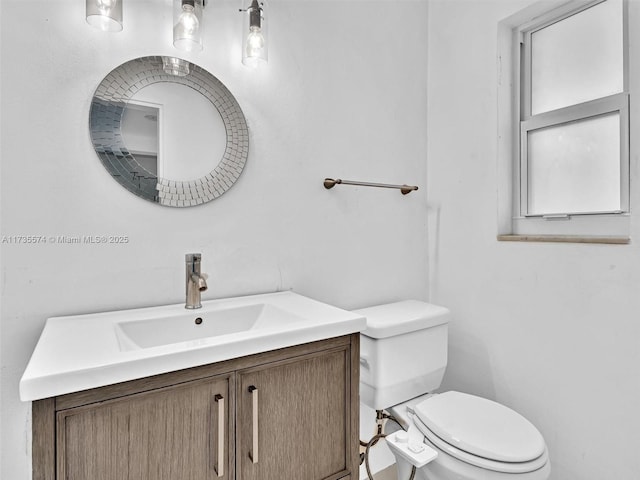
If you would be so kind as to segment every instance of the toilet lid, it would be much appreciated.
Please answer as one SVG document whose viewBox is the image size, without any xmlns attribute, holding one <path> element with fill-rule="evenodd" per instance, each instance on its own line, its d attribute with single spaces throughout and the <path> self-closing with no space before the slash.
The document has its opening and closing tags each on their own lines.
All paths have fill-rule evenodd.
<svg viewBox="0 0 640 480">
<path fill-rule="evenodd" d="M 424 425 L 436 435 L 447 443 L 469 454 L 500 462 L 528 462 L 541 456 L 545 451 L 544 439 L 535 427 L 521 415 L 507 407 L 487 399 L 459 392 L 451 391 L 429 397 L 415 407 L 415 413 Z"/>
</svg>

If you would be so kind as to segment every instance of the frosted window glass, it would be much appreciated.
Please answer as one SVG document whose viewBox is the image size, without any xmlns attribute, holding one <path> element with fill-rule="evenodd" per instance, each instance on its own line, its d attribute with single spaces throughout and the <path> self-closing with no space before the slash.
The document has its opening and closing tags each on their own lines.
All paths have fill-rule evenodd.
<svg viewBox="0 0 640 480">
<path fill-rule="evenodd" d="M 529 157 L 528 172 L 528 214 L 578 213 L 610 211 L 620 210 L 620 114 L 617 112 L 579 121 L 528 132 L 528 153 Z"/>
<path fill-rule="evenodd" d="M 531 36 L 531 111 L 532 115 L 584 102 L 623 91 L 623 23 L 622 0 L 608 0 L 535 32 Z"/>
</svg>

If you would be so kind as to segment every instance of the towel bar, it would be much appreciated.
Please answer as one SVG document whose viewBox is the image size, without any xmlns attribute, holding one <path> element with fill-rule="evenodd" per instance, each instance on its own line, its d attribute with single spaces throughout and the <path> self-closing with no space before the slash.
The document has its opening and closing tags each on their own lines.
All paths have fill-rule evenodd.
<svg viewBox="0 0 640 480">
<path fill-rule="evenodd" d="M 403 185 L 383 184 L 381 183 L 363 182 L 338 179 L 325 178 L 324 183 L 324 187 L 327 189 L 331 189 L 337 184 L 352 185 L 372 187 L 391 188 L 395 189 L 399 189 L 404 196 L 412 191 L 418 190 L 418 186 Z"/>
</svg>

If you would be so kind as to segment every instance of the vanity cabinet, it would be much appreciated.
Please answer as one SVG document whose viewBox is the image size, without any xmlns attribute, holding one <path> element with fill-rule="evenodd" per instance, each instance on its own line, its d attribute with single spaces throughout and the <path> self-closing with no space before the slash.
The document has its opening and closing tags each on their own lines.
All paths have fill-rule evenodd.
<svg viewBox="0 0 640 480">
<path fill-rule="evenodd" d="M 296 480 L 356 480 L 358 475 L 358 393 L 359 333 L 343 336 L 188 369 L 33 402 L 33 480 L 39 480 Z"/>
</svg>

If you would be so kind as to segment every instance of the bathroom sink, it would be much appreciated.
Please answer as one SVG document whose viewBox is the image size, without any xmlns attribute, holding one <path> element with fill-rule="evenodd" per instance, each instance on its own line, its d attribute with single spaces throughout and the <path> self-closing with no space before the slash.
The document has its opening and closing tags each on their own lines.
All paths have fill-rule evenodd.
<svg viewBox="0 0 640 480">
<path fill-rule="evenodd" d="M 202 301 L 202 308 L 188 310 L 181 304 L 49 318 L 20 382 L 20 398 L 24 401 L 36 400 L 179 370 L 358 332 L 366 328 L 366 319 L 360 314 L 344 310 L 289 291 L 216 300 Z"/>
<path fill-rule="evenodd" d="M 271 305 L 263 303 L 228 308 L 216 309 L 214 305 L 206 305 L 201 309 L 185 311 L 184 313 L 140 320 L 119 322 L 115 324 L 115 331 L 122 351 L 142 348 L 148 348 L 164 345 L 185 342 L 193 342 L 194 346 L 200 340 L 254 330 L 277 328 L 296 322 L 304 322 L 303 318 Z"/>
</svg>

